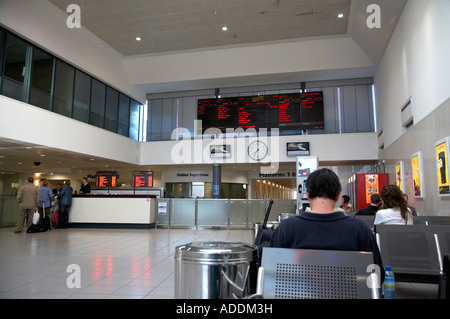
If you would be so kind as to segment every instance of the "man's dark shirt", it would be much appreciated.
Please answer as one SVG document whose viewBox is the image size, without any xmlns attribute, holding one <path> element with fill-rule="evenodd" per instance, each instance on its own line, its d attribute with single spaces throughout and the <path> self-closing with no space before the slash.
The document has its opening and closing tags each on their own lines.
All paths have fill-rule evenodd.
<svg viewBox="0 0 450 319">
<path fill-rule="evenodd" d="M 327 250 L 360 251 L 373 252 L 374 262 L 383 270 L 381 256 L 372 231 L 364 221 L 347 216 L 342 212 L 335 212 L 328 214 L 322 214 L 303 212 L 299 215 L 286 219 L 277 227 L 272 236 L 270 243 L 270 247 Z"/>
<path fill-rule="evenodd" d="M 358 210 L 356 214 L 354 215 L 362 215 L 371 216 L 375 216 L 376 212 L 377 212 L 379 208 L 380 207 L 371 205 L 366 208 Z"/>
</svg>

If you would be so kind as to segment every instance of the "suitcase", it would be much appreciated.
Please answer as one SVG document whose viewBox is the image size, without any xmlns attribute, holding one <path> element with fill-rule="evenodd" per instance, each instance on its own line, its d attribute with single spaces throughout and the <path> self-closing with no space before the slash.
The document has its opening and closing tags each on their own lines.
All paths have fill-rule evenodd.
<svg viewBox="0 0 450 319">
<path fill-rule="evenodd" d="M 50 217 L 45 215 L 45 205 L 43 205 L 43 218 L 41 219 L 39 224 L 33 224 L 28 228 L 27 233 L 33 233 L 49 231 L 50 229 Z"/>
</svg>

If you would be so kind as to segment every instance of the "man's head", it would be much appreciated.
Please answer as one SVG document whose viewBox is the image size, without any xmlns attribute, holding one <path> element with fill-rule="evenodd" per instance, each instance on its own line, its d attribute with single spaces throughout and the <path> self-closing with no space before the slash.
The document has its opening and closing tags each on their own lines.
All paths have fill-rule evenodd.
<svg viewBox="0 0 450 319">
<path fill-rule="evenodd" d="M 310 174 L 306 182 L 306 191 L 307 189 L 309 199 L 322 198 L 326 198 L 335 201 L 337 201 L 341 192 L 341 185 L 338 176 L 334 172 L 329 169 L 324 168 L 315 171 Z"/>
<path fill-rule="evenodd" d="M 371 204 L 375 206 L 379 206 L 381 203 L 381 196 L 378 194 L 372 194 L 371 197 Z"/>
</svg>

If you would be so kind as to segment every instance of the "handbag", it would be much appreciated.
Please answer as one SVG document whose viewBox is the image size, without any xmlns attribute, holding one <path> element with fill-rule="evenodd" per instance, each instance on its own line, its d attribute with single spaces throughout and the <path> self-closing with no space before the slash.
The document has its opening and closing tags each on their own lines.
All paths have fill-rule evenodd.
<svg viewBox="0 0 450 319">
<path fill-rule="evenodd" d="M 40 217 L 39 213 L 37 212 L 39 211 L 35 211 L 33 215 L 33 224 L 36 224 L 34 225 L 38 224 Z"/>
</svg>

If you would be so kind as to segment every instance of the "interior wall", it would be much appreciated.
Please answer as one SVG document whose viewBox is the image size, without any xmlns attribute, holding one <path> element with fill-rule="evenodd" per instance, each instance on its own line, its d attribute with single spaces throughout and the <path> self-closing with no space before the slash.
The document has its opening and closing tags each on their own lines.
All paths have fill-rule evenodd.
<svg viewBox="0 0 450 319">
<path fill-rule="evenodd" d="M 399 21 L 376 72 L 374 79 L 375 85 L 379 132 L 383 131 L 379 143 L 388 147 L 402 135 L 401 109 L 410 98 L 411 100 L 412 113 L 416 124 L 426 117 L 450 97 L 450 61 L 449 57 L 450 47 L 450 39 L 449 35 L 450 25 L 450 0 L 408 0 Z"/>
<path fill-rule="evenodd" d="M 423 120 L 389 146 L 380 153 L 380 161 L 385 161 L 386 173 L 395 174 L 395 164 L 403 160 L 404 174 L 403 192 L 408 194 L 410 205 L 415 207 L 417 211 L 420 215 L 450 216 L 450 197 L 440 197 L 438 194 L 438 180 L 435 144 L 440 140 L 450 135 L 450 99 L 449 99 Z M 422 152 L 423 160 L 423 180 L 424 198 L 418 198 L 414 197 L 411 156 L 419 151 Z"/>
<path fill-rule="evenodd" d="M 72 152 L 131 163 L 135 164 L 139 164 L 139 142 L 131 139 L 61 115 L 0 95 L 0 137 L 38 145 L 46 146 Z"/>
</svg>

